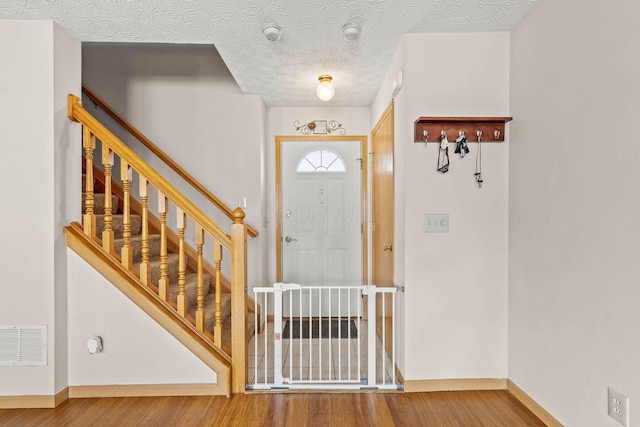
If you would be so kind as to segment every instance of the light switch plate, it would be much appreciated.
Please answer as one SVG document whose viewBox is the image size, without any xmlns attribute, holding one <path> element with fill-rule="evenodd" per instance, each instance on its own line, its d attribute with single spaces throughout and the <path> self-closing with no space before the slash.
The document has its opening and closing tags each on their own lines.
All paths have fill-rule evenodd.
<svg viewBox="0 0 640 427">
<path fill-rule="evenodd" d="M 424 223 L 424 233 L 445 233 L 449 232 L 449 214 L 425 214 Z"/>
</svg>

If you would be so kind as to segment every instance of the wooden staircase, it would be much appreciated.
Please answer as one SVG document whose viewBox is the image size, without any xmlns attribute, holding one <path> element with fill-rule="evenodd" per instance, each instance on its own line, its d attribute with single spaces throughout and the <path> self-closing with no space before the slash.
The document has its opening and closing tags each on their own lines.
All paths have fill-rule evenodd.
<svg viewBox="0 0 640 427">
<path fill-rule="evenodd" d="M 147 241 L 147 246 L 149 261 L 149 273 L 151 286 L 157 293 L 162 273 L 163 262 L 161 258 L 162 234 L 151 225 Z M 123 201 L 117 195 L 123 193 L 122 188 L 116 184 L 112 182 L 111 204 L 113 213 L 111 227 L 114 233 L 114 255 L 120 254 L 125 245 L 122 208 Z M 204 329 L 208 334 L 209 338 L 213 339 L 216 307 L 215 288 L 212 284 L 212 274 L 203 271 L 202 280 L 202 292 L 204 316 Z M 139 205 L 136 202 L 130 215 L 130 244 L 132 252 L 133 270 L 139 274 L 142 257 L 143 238 L 142 233 L 142 219 Z M 198 260 L 190 260 L 187 254 L 184 262 L 186 267 L 184 290 L 186 296 L 188 317 L 195 325 L 196 311 L 198 300 L 198 273 L 194 266 Z M 94 166 L 94 212 L 96 219 L 96 235 L 102 235 L 105 225 L 105 209 L 104 176 L 101 170 Z M 167 250 L 166 259 L 166 279 L 169 283 L 168 290 L 168 299 L 176 305 L 179 292 L 179 254 L 175 251 Z M 231 297 L 226 285 L 222 290 L 220 297 L 220 314 L 223 325 L 222 348 L 230 349 Z M 83 174 L 83 185 L 82 210 L 85 215 L 87 194 L 85 190 L 86 174 Z M 249 316 L 247 333 L 253 333 L 253 316 Z M 160 222 L 159 218 L 155 217 L 151 220 L 152 224 Z M 177 247 L 174 241 L 173 247 Z"/>
<path fill-rule="evenodd" d="M 256 310 L 254 301 L 246 295 L 246 243 L 248 234 L 258 235 L 244 223 L 244 211 L 239 208 L 232 210 L 222 204 L 173 161 L 166 162 L 232 220 L 228 232 L 216 224 L 186 197 L 84 109 L 79 98 L 69 94 L 68 118 L 83 125 L 83 224 L 73 223 L 65 228 L 68 246 L 89 263 L 217 373 L 218 385 L 230 394 L 245 392 L 247 363 L 247 341 L 255 326 L 247 324 L 255 317 L 246 315 L 248 310 Z M 192 236 L 196 248 L 187 243 Z M 94 164 L 94 151 L 100 161 Z M 155 145 L 155 154 L 163 153 Z"/>
</svg>

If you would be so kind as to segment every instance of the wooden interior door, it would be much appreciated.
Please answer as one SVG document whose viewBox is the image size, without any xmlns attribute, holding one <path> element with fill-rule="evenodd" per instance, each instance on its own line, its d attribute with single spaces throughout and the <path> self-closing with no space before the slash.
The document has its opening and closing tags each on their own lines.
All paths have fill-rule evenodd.
<svg viewBox="0 0 640 427">
<path fill-rule="evenodd" d="M 372 131 L 372 284 L 379 287 L 393 287 L 394 263 L 393 247 L 394 241 L 394 159 L 393 155 L 394 139 L 394 107 L 393 99 Z M 382 338 L 382 324 L 385 323 L 385 341 L 387 352 L 391 357 L 393 348 L 392 335 L 393 327 L 392 316 L 392 302 L 391 295 L 385 296 L 377 295 L 376 312 L 376 324 L 378 333 Z M 382 298 L 386 298 L 383 310 Z"/>
</svg>

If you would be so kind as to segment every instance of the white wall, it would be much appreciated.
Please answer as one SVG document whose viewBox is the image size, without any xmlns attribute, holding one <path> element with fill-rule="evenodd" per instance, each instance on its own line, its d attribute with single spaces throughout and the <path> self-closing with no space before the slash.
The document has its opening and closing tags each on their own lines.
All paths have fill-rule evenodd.
<svg viewBox="0 0 640 427">
<path fill-rule="evenodd" d="M 79 128 L 66 118 L 67 92 L 79 92 L 80 44 L 51 22 L 4 21 L 0 22 L 0 57 L 4 58 L 0 71 L 0 135 L 5 153 L 0 159 L 0 179 L 4 182 L 2 196 L 4 201 L 0 206 L 0 232 L 5 242 L 0 248 L 0 265 L 4 273 L 3 299 L 5 303 L 0 313 L 0 325 L 48 325 L 48 365 L 41 367 L 0 367 L 0 395 L 52 395 L 67 386 L 66 315 L 66 255 L 62 225 L 79 217 L 80 193 L 71 191 L 73 182 L 79 183 L 78 174 L 64 175 L 65 169 L 77 164 L 77 154 L 80 147 Z"/>
<path fill-rule="evenodd" d="M 67 337 L 67 316 L 68 312 L 67 299 L 67 276 L 66 241 L 62 228 L 71 222 L 81 220 L 81 195 L 78 190 L 81 180 L 81 169 L 78 165 L 78 154 L 81 149 L 81 133 L 80 126 L 70 121 L 67 115 L 68 95 L 78 93 L 81 80 L 81 43 L 57 25 L 53 25 L 54 54 L 53 58 L 54 84 L 53 110 L 54 118 L 54 205 L 52 210 L 54 218 L 53 230 L 54 240 L 55 286 L 55 348 L 56 356 L 55 391 L 57 392 L 67 387 L 68 379 L 67 360 L 68 356 Z"/>
<path fill-rule="evenodd" d="M 293 122 L 308 123 L 314 120 L 337 120 L 347 132 L 345 137 L 357 135 L 370 135 L 371 127 L 369 119 L 369 107 L 344 107 L 340 108 L 326 107 L 317 108 L 309 107 L 272 107 L 267 109 L 265 154 L 266 163 L 267 217 L 264 224 L 267 228 L 266 246 L 268 267 L 268 278 L 266 287 L 276 282 L 276 229 L 277 219 L 275 166 L 276 162 L 276 136 L 304 136 L 299 130 L 297 132 Z M 371 141 L 367 141 L 369 150 Z"/>
<path fill-rule="evenodd" d="M 394 64 L 374 101 L 371 120 L 376 122 L 387 103 L 398 70 L 403 70 L 403 86 L 397 100 L 395 146 L 396 216 L 405 216 L 396 220 L 396 247 L 402 246 L 404 257 L 396 256 L 396 278 L 406 289 L 404 300 L 404 377 L 408 380 L 454 378 L 505 378 L 507 373 L 507 276 L 508 170 L 509 136 L 504 144 L 483 144 L 482 169 L 485 182 L 482 189 L 477 189 L 474 178 L 474 164 L 477 144 L 470 144 L 471 153 L 463 159 L 451 154 L 451 169 L 446 175 L 436 172 L 438 145 L 430 143 L 428 147 L 413 142 L 413 123 L 419 116 L 509 116 L 509 33 L 485 33 L 481 34 L 408 34 L 399 48 Z M 423 234 L 425 213 L 449 213 L 451 232 L 444 234 Z"/>
<path fill-rule="evenodd" d="M 577 0 L 541 1 L 512 33 L 511 63 L 512 75 L 511 102 L 514 119 L 510 157 L 509 377 L 566 426 L 594 427 L 619 426 L 607 414 L 607 385 L 629 395 L 631 402 L 631 426 L 640 424 L 640 413 L 636 410 L 640 397 L 640 343 L 637 338 L 640 327 L 640 305 L 638 247 L 640 236 L 639 153 L 636 146 L 635 128 L 640 112 L 640 82 L 638 78 L 640 35 L 637 19 L 640 14 L 640 3 L 629 0 L 610 2 L 585 2 Z"/>
<path fill-rule="evenodd" d="M 156 384 L 187 384 L 192 383 L 211 384 L 216 382 L 216 374 L 169 333 L 152 319 L 74 252 L 68 249 L 69 278 L 69 386 L 91 385 Z M 105 335 L 105 352 L 93 355 L 89 354 L 85 342 L 95 334 Z"/>
</svg>

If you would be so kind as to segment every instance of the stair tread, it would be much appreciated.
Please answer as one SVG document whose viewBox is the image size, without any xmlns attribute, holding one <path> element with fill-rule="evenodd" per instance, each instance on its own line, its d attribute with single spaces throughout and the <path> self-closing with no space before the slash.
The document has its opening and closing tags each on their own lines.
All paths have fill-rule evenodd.
<svg viewBox="0 0 640 427">
<path fill-rule="evenodd" d="M 185 276 L 185 287 L 188 285 L 193 285 L 191 284 L 197 285 L 197 273 L 189 272 L 187 272 Z M 210 275 L 205 273 L 203 275 L 203 282 L 208 282 L 210 285 Z M 175 283 L 170 285 L 171 290 L 174 286 L 177 290 L 179 284 Z M 206 293 L 205 291 L 205 295 L 208 294 L 208 289 Z"/>
<path fill-rule="evenodd" d="M 124 214 L 112 213 L 112 217 L 116 218 L 121 219 L 124 217 Z M 130 217 L 133 218 L 141 218 L 141 216 L 133 213 L 130 213 Z M 104 218 L 105 214 L 95 214 L 96 217 Z"/>
<path fill-rule="evenodd" d="M 159 257 L 161 247 L 161 235 L 157 234 L 150 234 L 148 240 L 149 257 L 151 258 Z M 142 234 L 131 235 L 130 241 L 130 245 L 133 251 L 133 261 L 137 262 L 141 261 L 142 251 Z M 119 253 L 124 245 L 124 237 L 119 237 L 114 239 L 114 250 Z"/>
<path fill-rule="evenodd" d="M 179 254 L 172 253 L 168 253 L 167 256 L 167 264 L 171 263 L 180 261 L 179 260 Z M 154 257 L 149 260 L 150 268 L 152 267 L 159 266 L 161 262 L 160 257 Z M 140 262 L 133 264 L 139 267 L 140 263 Z"/>
<path fill-rule="evenodd" d="M 115 214 L 115 213 L 111 215 L 112 219 L 112 229 L 114 232 L 114 237 L 122 238 L 124 215 L 122 214 Z M 130 214 L 130 227 L 132 235 L 137 235 L 141 233 L 142 220 L 141 216 L 134 214 Z M 103 231 L 104 227 L 104 220 L 106 215 L 102 214 L 95 214 L 96 222 L 96 228 L 98 235 Z"/>
<path fill-rule="evenodd" d="M 187 273 L 185 276 L 185 293 L 187 294 L 188 306 L 191 307 L 195 307 L 196 305 L 197 292 L 198 280 L 197 273 Z M 172 284 L 170 281 L 169 290 L 169 299 L 176 300 L 179 289 L 179 284 L 175 280 Z M 203 274 L 203 291 L 205 295 L 208 294 L 210 287 L 210 276 L 207 274 Z"/>
<path fill-rule="evenodd" d="M 226 318 L 225 313 L 230 314 L 230 307 L 231 297 L 230 293 L 226 292 L 221 292 L 221 311 L 223 315 L 223 319 Z M 215 293 L 211 293 L 207 295 L 206 294 L 204 303 L 205 309 L 210 308 L 212 309 L 212 312 L 215 312 Z M 228 311 L 224 309 L 227 307 Z"/>
<path fill-rule="evenodd" d="M 104 208 L 105 198 L 103 193 L 93 193 L 94 207 L 94 214 L 104 214 Z M 111 197 L 112 201 L 112 213 L 118 212 L 120 202 L 118 198 L 114 193 Z M 82 208 L 84 214 L 85 208 L 86 195 L 90 193 L 82 192 Z"/>
<path fill-rule="evenodd" d="M 204 305 L 205 317 L 205 329 L 212 333 L 213 333 L 213 330 L 215 322 L 215 294 L 211 293 L 205 297 Z M 231 297 L 229 293 L 221 293 L 221 308 L 222 320 L 223 322 L 230 317 L 231 313 Z"/>
<path fill-rule="evenodd" d="M 141 241 L 142 239 L 142 235 L 140 234 L 134 234 L 136 235 L 131 235 L 130 240 L 133 241 Z M 162 236 L 159 234 L 149 234 L 148 240 L 159 240 Z M 124 238 L 122 237 L 117 237 L 119 238 L 114 238 L 114 242 L 124 242 Z"/>
</svg>

